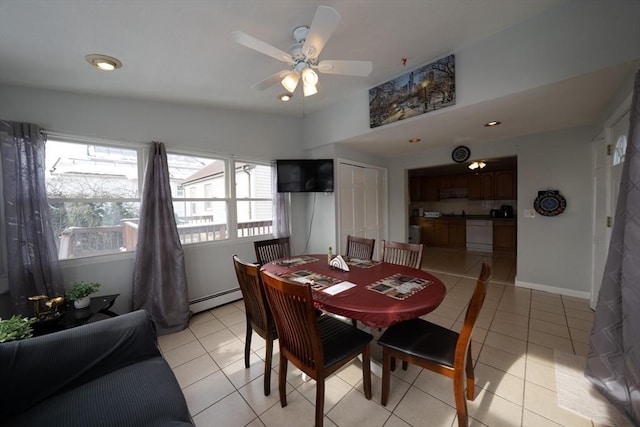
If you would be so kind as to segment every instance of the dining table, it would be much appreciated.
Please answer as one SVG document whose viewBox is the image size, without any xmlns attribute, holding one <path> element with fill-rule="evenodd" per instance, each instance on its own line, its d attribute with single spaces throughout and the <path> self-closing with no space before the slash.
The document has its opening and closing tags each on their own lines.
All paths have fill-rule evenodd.
<svg viewBox="0 0 640 427">
<path fill-rule="evenodd" d="M 331 264 L 326 254 L 312 254 L 295 256 L 266 263 L 262 268 L 269 272 L 294 281 L 311 284 L 314 305 L 321 310 L 356 320 L 371 328 L 386 328 L 398 322 L 419 317 L 436 309 L 446 296 L 446 288 L 442 281 L 429 272 L 419 269 L 380 261 L 355 259 L 342 256 L 338 259 L 331 259 Z"/>
</svg>

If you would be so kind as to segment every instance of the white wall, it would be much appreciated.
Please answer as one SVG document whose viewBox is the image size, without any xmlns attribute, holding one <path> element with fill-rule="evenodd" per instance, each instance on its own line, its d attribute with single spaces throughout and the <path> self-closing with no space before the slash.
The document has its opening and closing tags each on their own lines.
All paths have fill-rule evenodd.
<svg viewBox="0 0 640 427">
<path fill-rule="evenodd" d="M 162 141 L 169 148 L 192 150 L 205 154 L 232 154 L 260 160 L 305 156 L 301 146 L 302 124 L 298 118 L 173 104 L 92 96 L 2 85 L 0 89 L 0 119 L 34 123 L 45 129 L 76 135 L 139 142 Z M 248 260 L 254 260 L 253 238 L 246 238 L 238 241 L 196 244 L 184 246 L 190 297 L 202 296 L 238 287 L 230 258 L 234 253 Z M 131 285 L 133 265 L 133 253 L 105 257 L 62 261 L 64 280 L 66 285 L 75 280 L 88 280 L 102 283 L 100 294 L 121 293 L 114 307 L 116 311 L 125 311 L 131 308 Z M 298 236 L 306 235 L 305 222 L 298 219 L 298 212 L 306 212 L 306 204 L 295 197 L 292 201 L 292 234 Z"/>
</svg>

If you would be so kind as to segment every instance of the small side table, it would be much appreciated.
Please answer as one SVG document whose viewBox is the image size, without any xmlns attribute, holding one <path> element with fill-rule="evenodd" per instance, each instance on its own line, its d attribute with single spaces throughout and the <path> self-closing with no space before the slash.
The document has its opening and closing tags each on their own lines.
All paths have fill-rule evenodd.
<svg viewBox="0 0 640 427">
<path fill-rule="evenodd" d="M 91 318 L 100 313 L 112 317 L 118 316 L 118 314 L 110 310 L 119 294 L 103 295 L 90 298 L 90 304 L 87 308 L 76 309 L 72 302 L 68 302 L 65 313 L 58 319 L 52 322 L 46 322 L 40 325 L 36 323 L 34 325 L 34 335 L 42 335 L 60 330 L 73 328 L 82 325 L 91 321 Z"/>
</svg>

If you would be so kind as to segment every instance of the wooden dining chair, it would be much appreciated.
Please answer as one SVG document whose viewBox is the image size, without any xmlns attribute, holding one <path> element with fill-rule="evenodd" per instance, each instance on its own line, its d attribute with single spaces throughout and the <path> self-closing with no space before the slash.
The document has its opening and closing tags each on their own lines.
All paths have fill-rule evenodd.
<svg viewBox="0 0 640 427">
<path fill-rule="evenodd" d="M 381 403 L 384 407 L 387 403 L 390 386 L 390 373 L 395 359 L 401 359 L 403 363 L 407 362 L 446 376 L 453 379 L 453 388 L 459 427 L 468 426 L 468 416 L 467 407 L 464 391 L 464 381 L 466 372 L 466 398 L 473 401 L 475 397 L 474 389 L 475 383 L 473 365 L 471 354 L 471 336 L 486 295 L 488 281 L 491 274 L 491 269 L 487 263 L 483 263 L 481 271 L 467 309 L 463 325 L 460 333 L 451 330 L 418 318 L 396 324 L 387 329 L 378 340 L 383 349 L 382 393 Z"/>
<path fill-rule="evenodd" d="M 313 304 L 311 286 L 287 280 L 264 270 L 261 271 L 268 301 L 273 313 L 279 338 L 280 354 L 279 377 L 279 395 L 282 408 L 287 406 L 286 387 L 287 365 L 289 361 L 307 375 L 316 381 L 316 396 L 315 427 L 322 427 L 324 410 L 325 379 L 362 353 L 363 385 L 366 399 L 371 399 L 370 348 L 371 335 L 331 316 L 317 316 Z"/>
<path fill-rule="evenodd" d="M 290 240 L 288 236 L 283 238 L 278 238 L 259 241 L 254 241 L 254 246 L 256 257 L 258 264 L 263 265 L 275 260 L 290 257 Z"/>
<path fill-rule="evenodd" d="M 257 265 L 242 262 L 237 255 L 233 255 L 233 259 L 235 270 L 242 294 L 245 307 L 246 321 L 246 334 L 244 354 L 245 368 L 249 368 L 250 364 L 249 362 L 252 333 L 254 331 L 264 339 L 266 343 L 265 353 L 264 374 L 264 393 L 267 397 L 270 393 L 270 386 L 273 346 L 273 341 L 278 338 L 272 314 L 267 301 L 261 276 Z"/>
<path fill-rule="evenodd" d="M 382 243 L 381 261 L 420 269 L 422 264 L 423 248 L 423 244 L 416 244 L 396 242 L 391 242 L 383 240 Z"/>
<path fill-rule="evenodd" d="M 371 239 L 349 235 L 347 236 L 346 255 L 347 257 L 368 260 L 372 259 L 374 250 L 375 239 Z"/>
</svg>

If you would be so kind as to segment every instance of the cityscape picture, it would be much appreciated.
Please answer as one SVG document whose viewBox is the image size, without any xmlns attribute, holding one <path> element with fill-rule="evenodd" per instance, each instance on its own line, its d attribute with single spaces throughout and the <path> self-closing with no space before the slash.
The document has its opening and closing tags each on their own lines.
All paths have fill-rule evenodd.
<svg viewBox="0 0 640 427">
<path fill-rule="evenodd" d="M 450 55 L 432 63 L 423 66 L 394 79 L 377 86 L 369 90 L 370 127 L 373 128 L 446 107 L 455 104 L 455 55 Z"/>
</svg>

